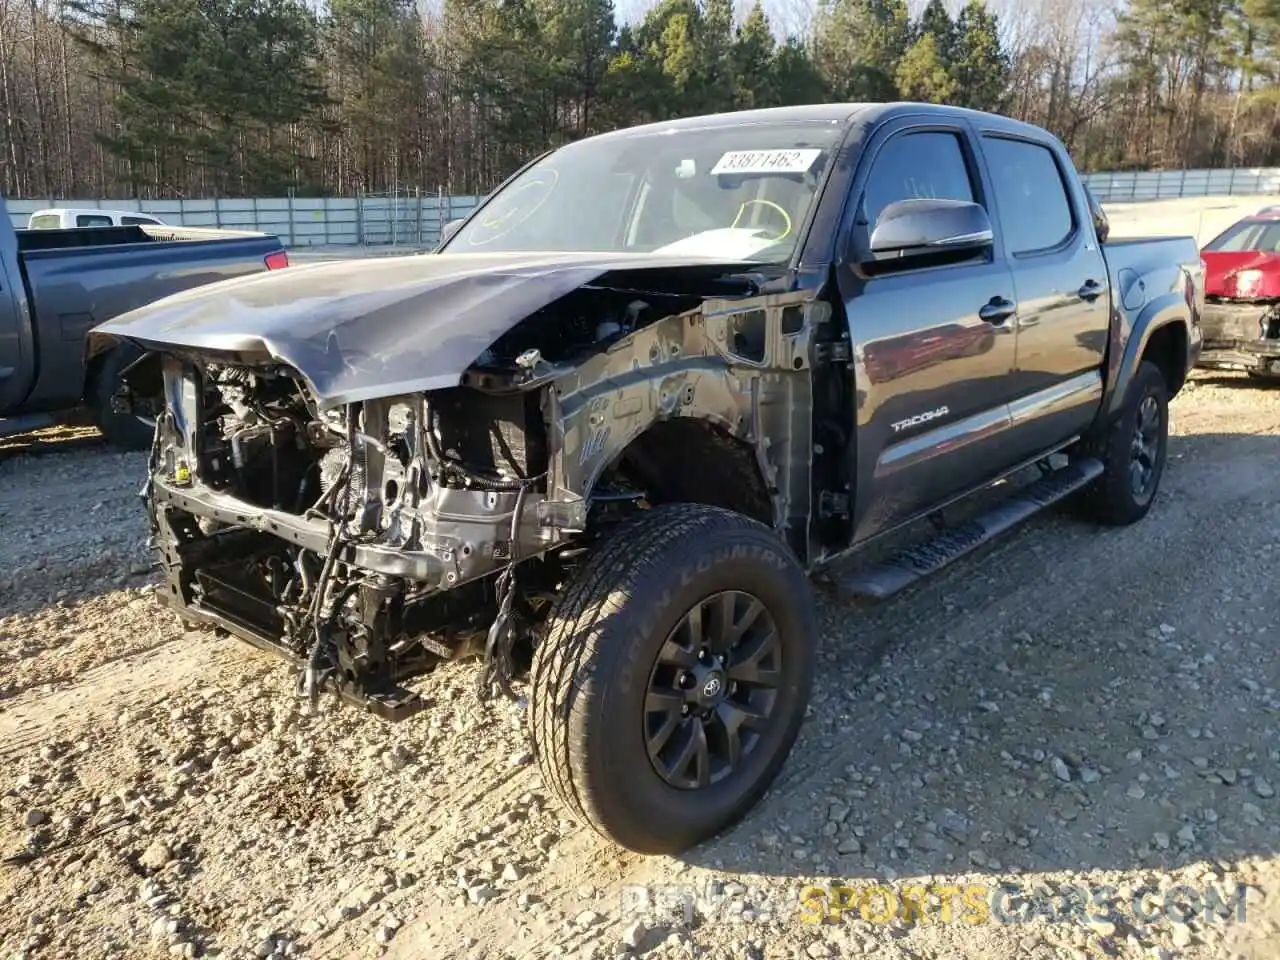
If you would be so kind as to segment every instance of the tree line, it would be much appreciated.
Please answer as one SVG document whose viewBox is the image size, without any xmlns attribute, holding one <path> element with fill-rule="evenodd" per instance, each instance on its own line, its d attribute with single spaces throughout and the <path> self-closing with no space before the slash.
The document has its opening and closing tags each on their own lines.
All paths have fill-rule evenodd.
<svg viewBox="0 0 1280 960">
<path fill-rule="evenodd" d="M 440 0 L 427 10 L 411 0 L 221 0 L 0 0 L 0 192 L 12 197 L 199 197 L 404 191 L 484 193 L 524 162 L 556 144 L 619 126 L 698 113 L 829 100 L 915 99 L 995 110 L 1045 126 L 1061 137 L 1084 170 L 1280 165 L 1280 2 L 1276 0 L 1131 0 L 1119 14 L 1106 0 L 1015 0 L 998 14 L 982 0 L 931 0 L 913 17 L 905 0 L 819 0 L 800 28 L 779 29 L 758 2 L 735 8 L 733 0 L 659 0 L 637 23 L 619 23 L 611 0 Z"/>
</svg>

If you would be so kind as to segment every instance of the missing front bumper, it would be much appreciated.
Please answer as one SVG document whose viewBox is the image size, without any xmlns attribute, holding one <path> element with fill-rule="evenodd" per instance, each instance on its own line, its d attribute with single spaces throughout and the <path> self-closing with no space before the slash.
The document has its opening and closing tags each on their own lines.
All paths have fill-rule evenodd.
<svg viewBox="0 0 1280 960">
<path fill-rule="evenodd" d="M 344 701 L 384 720 L 393 721 L 405 720 L 427 708 L 429 702 L 416 692 L 388 681 L 373 687 L 367 683 L 356 683 L 337 673 L 328 673 L 320 678 L 320 689 L 336 694 Z M 300 669 L 305 666 L 305 659 L 287 646 L 245 624 L 230 619 L 222 612 L 208 609 L 197 603 L 182 607 L 182 615 L 189 621 L 207 626 L 280 658 L 294 668 Z"/>
<path fill-rule="evenodd" d="M 328 524 L 324 519 L 303 517 L 283 511 L 249 506 L 236 498 L 204 488 L 178 486 L 157 476 L 153 479 L 152 496 L 157 503 L 169 504 L 189 514 L 276 536 L 298 547 L 323 555 L 329 549 L 331 532 Z M 423 551 L 410 551 L 373 544 L 347 544 L 337 558 L 344 562 L 368 571 L 420 582 L 446 590 L 457 582 L 460 571 L 435 554 Z"/>
<path fill-rule="evenodd" d="M 308 667 L 307 647 L 298 643 L 300 635 L 286 599 L 253 574 L 275 563 L 278 571 L 301 551 L 327 544 L 326 524 L 320 520 L 318 532 L 313 521 L 270 510 L 258 510 L 209 490 L 179 490 L 161 480 L 152 485 L 154 540 L 167 581 L 157 595 L 160 604 L 171 609 L 189 623 L 207 626 L 275 655 L 299 670 Z M 385 720 L 396 721 L 412 716 L 427 706 L 418 693 L 401 685 L 402 680 L 416 676 L 442 657 L 419 649 L 415 655 L 392 660 L 381 647 L 375 663 L 363 664 L 338 656 L 317 673 L 318 691 L 327 691 Z M 324 624 L 335 656 L 340 646 L 350 647 L 351 633 Z M 197 526 L 202 518 L 234 525 L 205 537 Z M 349 547 L 347 551 L 354 559 L 357 552 Z M 314 634 L 304 633 L 308 643 Z"/>
<path fill-rule="evenodd" d="M 1206 368 L 1247 371 L 1255 374 L 1280 376 L 1280 304 L 1273 302 L 1251 303 L 1214 301 L 1206 304 L 1203 316 L 1204 343 L 1197 365 Z"/>
</svg>

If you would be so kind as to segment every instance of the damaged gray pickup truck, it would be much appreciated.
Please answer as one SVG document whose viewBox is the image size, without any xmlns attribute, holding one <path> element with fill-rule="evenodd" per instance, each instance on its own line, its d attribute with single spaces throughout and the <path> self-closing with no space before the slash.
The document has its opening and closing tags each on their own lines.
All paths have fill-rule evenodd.
<svg viewBox="0 0 1280 960">
<path fill-rule="evenodd" d="M 1149 510 L 1165 465 L 1168 403 L 1199 351 L 1204 269 L 1191 237 L 1111 243 L 1062 145 L 1045 131 L 992 115 L 919 104 L 808 106 L 685 119 L 590 137 L 546 154 L 513 175 L 431 254 L 306 266 L 181 293 L 95 328 L 99 347 L 121 338 L 152 352 L 129 376 L 129 396 L 162 398 L 145 495 L 166 580 L 158 596 L 187 620 L 211 624 L 295 661 L 303 691 L 331 690 L 395 719 L 425 706 L 408 684 L 444 661 L 477 654 L 485 697 L 527 680 L 532 744 L 546 781 L 577 817 L 620 845 L 642 852 L 680 851 L 735 822 L 760 798 L 791 750 L 807 708 L 819 639 L 810 576 L 850 599 L 890 596 L 1049 504 L 1069 496 L 1101 523 L 1130 524 Z M 995 482 L 1042 470 L 984 513 L 882 562 L 857 564 L 863 548 Z"/>
</svg>

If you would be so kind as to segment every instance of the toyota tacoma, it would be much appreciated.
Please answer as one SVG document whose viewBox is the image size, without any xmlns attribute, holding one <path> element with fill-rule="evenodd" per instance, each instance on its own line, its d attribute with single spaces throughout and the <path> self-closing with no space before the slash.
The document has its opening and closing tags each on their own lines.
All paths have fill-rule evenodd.
<svg viewBox="0 0 1280 960">
<path fill-rule="evenodd" d="M 1169 403 L 1200 351 L 1203 269 L 1193 238 L 1108 241 L 1106 218 L 1090 200 L 1062 144 L 1043 130 L 994 115 L 916 103 L 787 107 L 677 120 L 586 138 L 543 155 L 515 173 L 430 254 L 299 267 L 180 293 L 96 328 L 95 346 L 125 341 L 149 352 L 127 383 L 124 404 L 163 394 L 144 493 L 166 582 L 157 595 L 188 621 L 210 624 L 294 661 L 302 696 L 330 690 L 392 719 L 424 708 L 413 679 L 446 661 L 476 656 L 482 695 L 497 696 L 527 678 L 530 737 L 546 783 L 577 817 L 617 844 L 641 852 L 679 851 L 725 828 L 751 809 L 789 755 L 807 708 L 818 640 L 813 583 L 851 600 L 887 598 L 1052 503 L 1069 498 L 1101 524 L 1130 524 L 1148 513 L 1165 467 Z M 971 519 L 876 562 L 863 549 L 1009 477 L 1035 475 Z"/>
</svg>

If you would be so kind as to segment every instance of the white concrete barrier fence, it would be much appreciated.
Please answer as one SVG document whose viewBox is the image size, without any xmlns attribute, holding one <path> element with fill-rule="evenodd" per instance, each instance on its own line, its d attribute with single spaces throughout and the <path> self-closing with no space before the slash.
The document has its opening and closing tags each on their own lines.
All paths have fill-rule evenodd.
<svg viewBox="0 0 1280 960">
<path fill-rule="evenodd" d="M 468 214 L 482 198 L 474 196 L 384 197 L 348 198 L 252 198 L 246 199 L 135 201 L 102 199 L 82 200 L 7 200 L 8 212 L 16 227 L 26 227 L 31 212 L 47 207 L 82 207 L 135 210 L 152 214 L 173 225 L 258 230 L 279 236 L 288 248 L 319 251 L 355 247 L 390 249 L 395 247 L 428 248 L 436 244 L 442 226 L 450 220 Z M 1280 205 L 1280 193 L 1239 196 L 1201 196 L 1143 201 L 1108 200 L 1100 196 L 1116 237 L 1192 235 L 1202 245 L 1239 218 L 1271 204 Z"/>
</svg>

